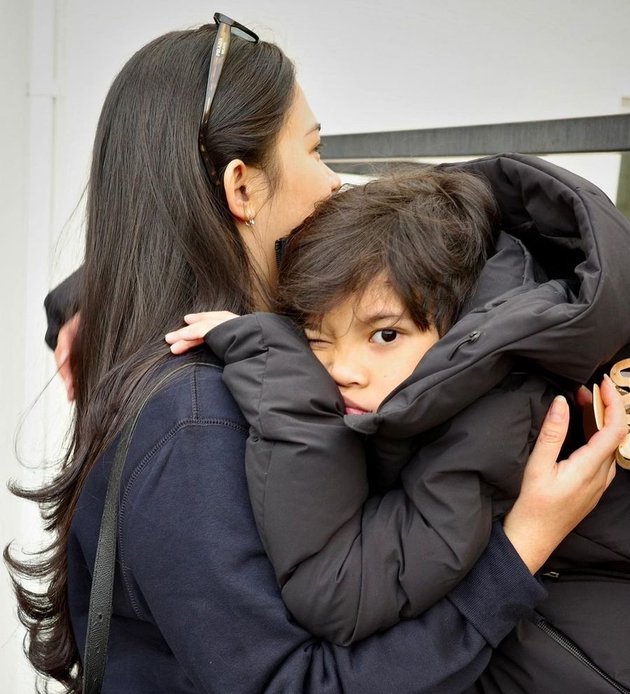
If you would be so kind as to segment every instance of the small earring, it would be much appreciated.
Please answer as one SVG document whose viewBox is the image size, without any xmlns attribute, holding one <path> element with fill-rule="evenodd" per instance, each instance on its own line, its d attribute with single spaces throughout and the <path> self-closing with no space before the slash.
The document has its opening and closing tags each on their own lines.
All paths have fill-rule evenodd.
<svg viewBox="0 0 630 694">
<path fill-rule="evenodd" d="M 255 219 L 252 217 L 250 217 L 245 223 L 249 228 L 253 228 L 255 225 Z"/>
</svg>

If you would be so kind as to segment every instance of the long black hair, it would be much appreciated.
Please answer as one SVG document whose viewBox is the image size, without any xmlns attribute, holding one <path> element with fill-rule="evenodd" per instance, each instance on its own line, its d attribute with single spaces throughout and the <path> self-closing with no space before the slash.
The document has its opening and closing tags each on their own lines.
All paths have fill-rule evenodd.
<svg viewBox="0 0 630 694">
<path fill-rule="evenodd" d="M 71 627 L 67 597 L 67 539 L 76 503 L 86 477 L 96 460 L 112 441 L 131 411 L 147 395 L 155 369 L 162 368 L 170 353 L 162 335 L 181 324 L 184 314 L 200 310 L 222 309 L 240 313 L 250 311 L 262 280 L 257 277 L 227 206 L 223 186 L 209 180 L 198 152 L 199 127 L 215 27 L 206 26 L 194 31 L 173 32 L 156 39 L 136 53 L 117 76 L 105 100 L 96 133 L 87 199 L 86 245 L 80 299 L 80 323 L 71 358 L 75 379 L 76 405 L 69 446 L 61 470 L 53 482 L 35 491 L 13 487 L 14 494 L 38 502 L 53 541 L 31 561 L 20 561 L 6 548 L 5 555 L 16 589 L 19 617 L 27 629 L 27 656 L 39 672 L 64 684 L 69 692 L 80 692 L 81 664 Z M 275 45 L 263 42 L 255 44 L 233 37 L 205 134 L 205 142 L 219 179 L 229 162 L 236 158 L 265 170 L 272 192 L 278 184 L 278 168 L 274 159 L 275 143 L 295 96 L 294 66 Z M 40 593 L 28 590 L 23 579 L 44 579 L 46 588 Z"/>
</svg>

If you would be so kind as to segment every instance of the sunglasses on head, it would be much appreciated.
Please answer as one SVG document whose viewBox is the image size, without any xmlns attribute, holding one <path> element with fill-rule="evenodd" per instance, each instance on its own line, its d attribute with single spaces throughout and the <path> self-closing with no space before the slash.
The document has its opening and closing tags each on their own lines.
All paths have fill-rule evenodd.
<svg viewBox="0 0 630 694">
<path fill-rule="evenodd" d="M 256 44 L 259 40 L 258 35 L 248 28 L 227 16 L 220 13 L 215 13 L 213 18 L 217 28 L 215 39 L 213 44 L 205 95 L 203 113 L 200 126 L 199 137 L 199 147 L 206 171 L 211 181 L 216 182 L 216 172 L 211 161 L 204 141 L 206 129 L 209 120 L 212 103 L 214 99 L 230 45 L 232 33 L 242 39 Z"/>
</svg>

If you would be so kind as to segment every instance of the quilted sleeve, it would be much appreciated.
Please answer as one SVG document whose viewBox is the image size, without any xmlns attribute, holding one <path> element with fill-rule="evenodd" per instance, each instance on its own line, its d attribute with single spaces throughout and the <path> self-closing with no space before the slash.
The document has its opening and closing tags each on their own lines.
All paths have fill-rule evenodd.
<svg viewBox="0 0 630 694">
<path fill-rule="evenodd" d="M 418 615 L 452 590 L 479 558 L 489 539 L 493 517 L 493 497 L 503 495 L 506 509 L 518 492 L 522 471 L 537 432 L 533 420 L 546 411 L 546 398 L 541 398 L 540 384 L 491 392 L 441 429 L 403 470 L 402 486 L 383 495 L 369 497 L 363 439 L 344 425 L 342 403 L 335 385 L 288 321 L 270 314 L 256 314 L 222 324 L 206 336 L 206 342 L 226 363 L 224 379 L 251 426 L 246 455 L 247 480 L 256 522 L 286 603 L 296 620 L 314 634 L 345 646 L 406 618 Z"/>
</svg>

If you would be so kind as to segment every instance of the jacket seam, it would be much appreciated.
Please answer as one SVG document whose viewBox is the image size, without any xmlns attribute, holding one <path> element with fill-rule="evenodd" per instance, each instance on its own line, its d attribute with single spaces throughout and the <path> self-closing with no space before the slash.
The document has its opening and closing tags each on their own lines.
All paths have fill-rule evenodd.
<svg viewBox="0 0 630 694">
<path fill-rule="evenodd" d="M 263 422 L 260 416 L 262 409 L 261 405 L 263 396 L 263 391 L 265 387 L 267 370 L 267 364 L 269 356 L 269 348 L 265 340 L 265 335 L 263 326 L 258 315 L 256 315 L 256 321 L 258 324 L 261 343 L 264 350 L 264 362 L 257 406 L 257 410 L 259 414 L 260 430 L 260 436 L 263 440 L 267 440 L 263 431 Z M 260 522 L 261 530 L 264 534 L 265 530 L 266 514 L 266 495 L 271 464 L 272 453 L 275 445 L 275 441 L 270 440 L 271 447 L 269 451 L 269 463 L 266 470 L 264 482 L 261 507 L 262 513 Z"/>
<path fill-rule="evenodd" d="M 192 416 L 194 420 L 198 419 L 198 386 L 197 379 L 198 375 L 197 368 L 195 368 L 192 375 L 191 382 L 191 392 L 192 412 Z"/>
</svg>

